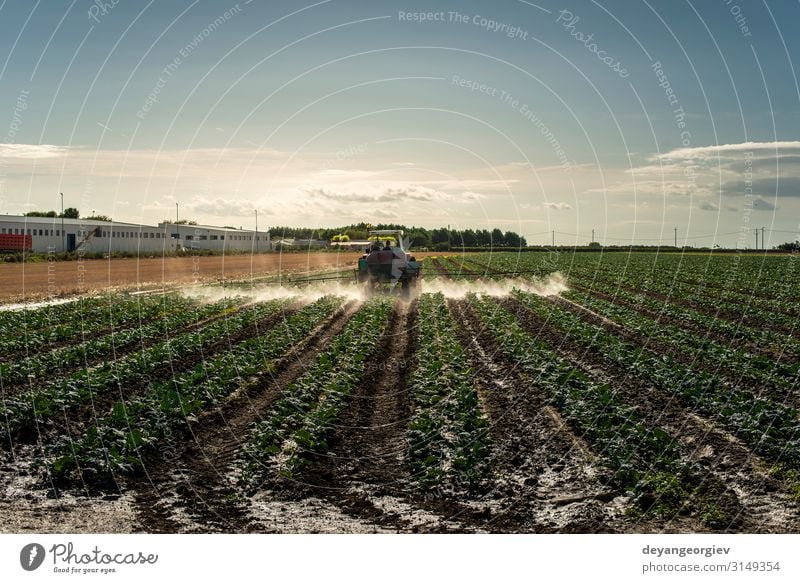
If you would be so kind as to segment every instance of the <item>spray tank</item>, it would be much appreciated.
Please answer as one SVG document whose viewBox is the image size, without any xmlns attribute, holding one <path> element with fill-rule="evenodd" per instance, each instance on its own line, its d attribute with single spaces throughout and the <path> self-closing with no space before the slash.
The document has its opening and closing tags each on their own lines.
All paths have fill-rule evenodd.
<svg viewBox="0 0 800 583">
<path fill-rule="evenodd" d="M 406 251 L 409 245 L 409 239 L 405 238 L 403 230 L 373 230 L 368 233 L 373 242 L 358 261 L 357 282 L 363 286 L 367 297 L 379 293 L 397 293 L 398 289 L 403 297 L 410 298 L 419 294 L 419 280 L 421 273 L 421 263 L 417 261 L 415 257 Z"/>
</svg>

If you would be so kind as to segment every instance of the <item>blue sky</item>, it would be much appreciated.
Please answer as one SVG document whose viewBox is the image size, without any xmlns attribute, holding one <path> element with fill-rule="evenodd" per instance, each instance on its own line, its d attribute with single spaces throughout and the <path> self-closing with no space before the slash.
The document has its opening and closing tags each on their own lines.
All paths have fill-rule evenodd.
<svg viewBox="0 0 800 583">
<path fill-rule="evenodd" d="M 0 1 L 0 208 L 7 213 L 55 207 L 61 190 L 70 205 L 123 220 L 153 222 L 171 216 L 177 201 L 186 215 L 211 224 L 250 224 L 256 209 L 268 224 L 333 225 L 361 221 L 512 229 L 539 243 L 554 229 L 561 243 L 586 242 L 593 228 L 600 242 L 672 240 L 674 227 L 693 244 L 751 245 L 753 227 L 773 229 L 769 243 L 797 238 L 800 225 L 800 95 L 795 65 L 800 59 L 800 42 L 790 25 L 800 20 L 800 3 L 727 1 L 433 2 L 299 2 L 117 1 Z"/>
</svg>

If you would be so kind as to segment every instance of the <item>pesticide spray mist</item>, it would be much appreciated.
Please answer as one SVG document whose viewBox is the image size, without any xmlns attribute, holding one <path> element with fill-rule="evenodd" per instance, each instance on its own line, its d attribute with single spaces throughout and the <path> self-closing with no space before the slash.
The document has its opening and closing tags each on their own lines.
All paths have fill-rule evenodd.
<svg viewBox="0 0 800 583">
<path fill-rule="evenodd" d="M 494 297 L 505 297 L 515 290 L 533 293 L 542 296 L 551 296 L 558 295 L 567 290 L 566 279 L 561 273 L 556 272 L 543 279 L 532 279 L 510 278 L 494 280 L 439 280 L 425 281 L 423 285 L 423 291 L 432 293 L 441 292 L 445 297 L 457 299 L 464 298 L 467 294 L 472 293 Z"/>
<path fill-rule="evenodd" d="M 198 300 L 210 302 L 233 296 L 245 297 L 254 302 L 267 301 L 275 299 L 295 298 L 305 302 L 312 302 L 326 295 L 334 295 L 343 297 L 349 300 L 364 301 L 365 296 L 363 287 L 348 283 L 334 282 L 319 282 L 300 287 L 292 286 L 276 286 L 255 284 L 251 287 L 199 287 L 184 289 L 184 295 Z M 494 280 L 453 280 L 435 279 L 423 280 L 420 287 L 423 293 L 441 293 L 448 298 L 460 299 L 465 297 L 470 293 L 494 297 L 505 297 L 515 290 L 523 291 L 543 296 L 551 296 L 558 295 L 567 290 L 566 278 L 558 271 L 543 279 L 533 279 L 509 278 Z"/>
</svg>

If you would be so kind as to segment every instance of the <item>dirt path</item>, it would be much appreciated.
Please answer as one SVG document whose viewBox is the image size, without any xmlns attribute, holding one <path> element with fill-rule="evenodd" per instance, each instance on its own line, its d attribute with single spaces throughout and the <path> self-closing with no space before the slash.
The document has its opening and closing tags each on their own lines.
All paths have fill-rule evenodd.
<svg viewBox="0 0 800 583">
<path fill-rule="evenodd" d="M 323 454 L 312 454 L 295 487 L 299 497 L 321 497 L 348 515 L 394 531 L 406 530 L 406 525 L 397 517 L 383 511 L 375 499 L 380 497 L 401 495 L 408 487 L 408 473 L 404 462 L 405 450 L 405 428 L 410 415 L 410 406 L 406 383 L 413 348 L 409 332 L 413 324 L 413 312 L 405 302 L 396 302 L 387 330 L 366 365 L 364 377 L 337 421 L 328 452 Z"/>
<path fill-rule="evenodd" d="M 314 360 L 345 325 L 355 311 L 355 306 L 351 303 L 327 320 L 287 357 L 283 359 L 274 374 L 264 376 L 215 412 L 208 413 L 189 429 L 186 441 L 180 441 L 161 459 L 154 459 L 147 464 L 145 477 L 129 484 L 136 489 L 136 506 L 142 529 L 147 532 L 256 532 L 274 530 L 268 525 L 260 524 L 251 513 L 251 501 L 238 495 L 231 481 L 232 464 L 247 436 L 250 424 L 261 418 L 289 383 L 303 372 L 304 368 Z"/>
</svg>

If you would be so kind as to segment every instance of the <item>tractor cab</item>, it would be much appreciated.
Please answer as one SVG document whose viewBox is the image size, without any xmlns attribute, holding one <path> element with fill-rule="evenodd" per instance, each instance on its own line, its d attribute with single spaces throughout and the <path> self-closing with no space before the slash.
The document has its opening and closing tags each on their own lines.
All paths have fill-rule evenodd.
<svg viewBox="0 0 800 583">
<path fill-rule="evenodd" d="M 399 285 L 403 296 L 409 297 L 416 291 L 421 270 L 421 264 L 405 250 L 408 245 L 408 240 L 403 238 L 403 230 L 374 230 L 369 233 L 372 242 L 359 260 L 357 276 L 358 282 L 364 285 L 366 296 L 381 292 L 394 293 Z"/>
</svg>

